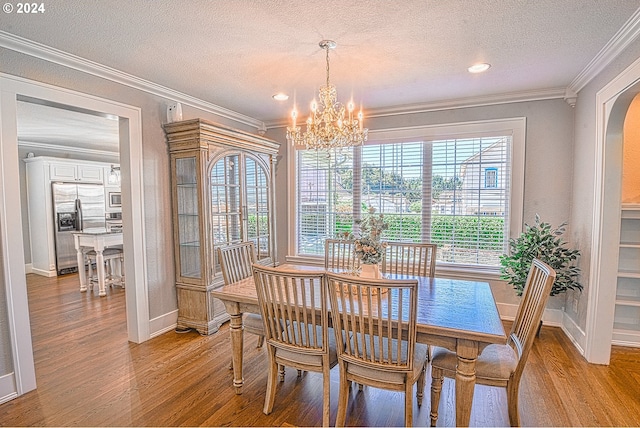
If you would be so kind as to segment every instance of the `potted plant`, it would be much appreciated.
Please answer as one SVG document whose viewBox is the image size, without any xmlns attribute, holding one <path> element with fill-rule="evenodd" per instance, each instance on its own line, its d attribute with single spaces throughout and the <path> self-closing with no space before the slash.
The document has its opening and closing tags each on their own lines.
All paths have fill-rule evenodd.
<svg viewBox="0 0 640 428">
<path fill-rule="evenodd" d="M 384 219 L 383 214 L 375 215 L 375 207 L 369 207 L 367 215 L 363 220 L 356 222 L 360 224 L 360 236 L 354 242 L 354 247 L 355 255 L 361 260 L 361 276 L 375 278 L 380 278 L 381 276 L 379 265 L 384 255 L 384 250 L 387 244 L 381 241 L 381 236 L 384 230 L 388 229 L 388 224 Z"/>
<path fill-rule="evenodd" d="M 580 254 L 579 250 L 567 248 L 562 236 L 565 231 L 566 222 L 554 229 L 549 223 L 541 222 L 538 213 L 535 218 L 535 225 L 531 226 L 525 224 L 525 231 L 516 239 L 509 239 L 509 254 L 500 256 L 501 270 L 501 279 L 507 280 L 509 284 L 513 286 L 518 296 L 522 295 L 533 258 L 538 258 L 552 267 L 556 272 L 556 279 L 549 295 L 553 296 L 565 292 L 570 289 L 582 291 L 583 287 L 577 280 L 581 270 L 573 263 Z"/>
</svg>

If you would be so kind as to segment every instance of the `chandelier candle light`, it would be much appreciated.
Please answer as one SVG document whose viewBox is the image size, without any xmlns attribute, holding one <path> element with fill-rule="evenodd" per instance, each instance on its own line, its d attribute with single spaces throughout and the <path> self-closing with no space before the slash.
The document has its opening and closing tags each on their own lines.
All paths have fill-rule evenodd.
<svg viewBox="0 0 640 428">
<path fill-rule="evenodd" d="M 326 85 L 319 88 L 319 105 L 314 99 L 311 104 L 311 112 L 306 122 L 306 132 L 301 133 L 301 127 L 296 125 L 298 113 L 294 106 L 292 113 L 292 126 L 287 127 L 287 138 L 293 145 L 304 146 L 308 149 L 324 150 L 337 149 L 361 145 L 367 140 L 368 129 L 363 128 L 363 115 L 361 110 L 354 116 L 354 105 L 352 101 L 348 104 L 346 111 L 344 105 L 337 101 L 337 89 L 329 82 L 329 50 L 336 48 L 336 42 L 331 40 L 322 40 L 318 45 L 326 51 Z"/>
</svg>

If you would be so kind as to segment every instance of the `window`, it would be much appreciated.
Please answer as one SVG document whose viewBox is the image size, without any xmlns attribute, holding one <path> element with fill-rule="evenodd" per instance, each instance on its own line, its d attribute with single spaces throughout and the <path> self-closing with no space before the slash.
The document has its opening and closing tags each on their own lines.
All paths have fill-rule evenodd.
<svg viewBox="0 0 640 428">
<path fill-rule="evenodd" d="M 443 132 L 434 132 L 437 136 L 429 136 L 429 128 L 406 129 L 400 135 L 395 129 L 391 132 L 371 132 L 369 141 L 365 146 L 334 153 L 298 150 L 295 163 L 296 185 L 295 221 L 292 248 L 295 255 L 301 257 L 323 255 L 325 239 L 353 232 L 353 222 L 372 206 L 385 215 L 390 227 L 383 236 L 385 240 L 412 242 L 426 241 L 438 244 L 437 261 L 442 264 L 499 267 L 499 256 L 506 252 L 510 233 L 519 234 L 523 177 L 524 119 L 508 121 L 513 127 L 496 126 L 496 131 L 490 129 L 495 122 L 466 125 L 465 131 L 455 135 L 460 126 L 450 125 L 451 137 L 442 138 Z M 515 166 L 518 178 L 512 181 Z"/>
<path fill-rule="evenodd" d="M 497 172 L 498 172 L 497 168 L 492 167 L 490 168 L 485 168 L 485 188 L 496 188 L 498 187 L 497 182 Z"/>
</svg>

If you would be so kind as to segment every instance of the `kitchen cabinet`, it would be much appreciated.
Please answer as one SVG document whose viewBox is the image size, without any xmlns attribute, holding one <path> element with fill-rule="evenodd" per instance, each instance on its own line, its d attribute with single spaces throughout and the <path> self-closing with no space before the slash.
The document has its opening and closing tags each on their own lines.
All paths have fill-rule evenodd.
<svg viewBox="0 0 640 428">
<path fill-rule="evenodd" d="M 211 291 L 223 285 L 217 251 L 218 247 L 243 241 L 252 241 L 256 249 L 258 263 L 272 266 L 276 260 L 274 186 L 274 166 L 279 144 L 266 138 L 199 119 L 164 124 L 170 154 L 173 215 L 175 275 L 178 304 L 178 329 L 195 329 L 202 334 L 213 334 L 229 317 L 221 301 L 212 297 Z"/>
<path fill-rule="evenodd" d="M 640 347 L 640 204 L 623 204 L 621 212 L 620 235 L 618 267 L 616 290 L 616 298 L 613 337 L 614 344 Z"/>
<path fill-rule="evenodd" d="M 57 275 L 56 266 L 55 226 L 52 191 L 52 182 L 65 182 L 99 184 L 103 184 L 104 168 L 112 165 L 106 163 L 74 160 L 51 157 L 33 157 L 24 159 L 26 166 L 26 192 L 28 207 L 28 215 L 31 255 L 31 272 L 39 275 L 51 277 Z"/>
<path fill-rule="evenodd" d="M 67 162 L 50 162 L 50 179 L 53 181 L 68 181 L 92 183 L 103 183 L 103 176 L 104 166 L 101 164 L 82 164 Z"/>
</svg>

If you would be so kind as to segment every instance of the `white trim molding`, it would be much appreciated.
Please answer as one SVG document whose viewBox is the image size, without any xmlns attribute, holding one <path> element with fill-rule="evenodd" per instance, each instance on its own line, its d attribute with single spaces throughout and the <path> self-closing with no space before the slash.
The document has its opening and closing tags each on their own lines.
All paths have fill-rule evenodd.
<svg viewBox="0 0 640 428">
<path fill-rule="evenodd" d="M 373 109 L 367 112 L 367 118 L 381 117 L 414 114 L 466 108 L 481 107 L 486 106 L 524 102 L 558 99 L 566 99 L 566 88 L 552 88 L 546 89 L 518 92 L 465 98 L 443 101 L 438 101 L 385 108 Z M 289 126 L 287 119 L 283 119 L 265 123 L 269 129 L 278 128 Z"/>
<path fill-rule="evenodd" d="M 640 35 L 640 7 L 627 21 L 624 25 L 601 50 L 574 79 L 569 85 L 568 89 L 577 94 L 583 88 L 594 78 Z"/>
<path fill-rule="evenodd" d="M 259 131 L 266 128 L 264 122 L 184 93 L 135 76 L 107 66 L 63 51 L 4 31 L 0 31 L 0 46 L 18 52 L 105 79 L 167 99 L 169 103 L 179 102 L 199 109 L 255 128 Z"/>
<path fill-rule="evenodd" d="M 174 330 L 177 327 L 178 311 L 176 308 L 176 310 L 169 312 L 158 317 L 149 320 L 150 339 L 170 331 Z"/>
<path fill-rule="evenodd" d="M 543 313 L 542 321 L 544 325 L 556 327 L 561 327 L 563 320 L 563 311 L 560 309 L 550 309 L 546 308 Z M 513 321 L 517 313 L 519 306 L 518 304 L 514 304 L 500 303 L 496 303 L 501 320 L 506 320 Z"/>
<path fill-rule="evenodd" d="M 70 153 L 70 152 L 94 155 L 99 156 L 119 158 L 119 152 L 93 149 L 85 147 L 76 147 L 70 146 L 54 145 L 23 140 L 18 140 L 18 147 L 33 149 L 37 149 Z"/>
</svg>

